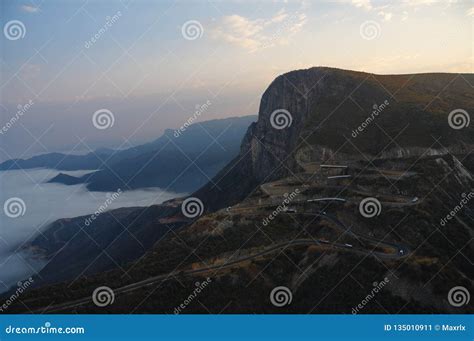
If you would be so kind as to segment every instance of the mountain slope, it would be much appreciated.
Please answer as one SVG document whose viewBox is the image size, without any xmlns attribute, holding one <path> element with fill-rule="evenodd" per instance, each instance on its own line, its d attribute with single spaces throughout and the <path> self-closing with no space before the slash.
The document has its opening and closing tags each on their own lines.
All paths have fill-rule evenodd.
<svg viewBox="0 0 474 341">
<path fill-rule="evenodd" d="M 52 153 L 38 156 L 25 160 L 10 160 L 0 164 L 0 170 L 42 167 L 52 168 L 60 170 L 93 169 L 99 169 L 80 177 L 71 176 L 62 173 L 52 178 L 48 182 L 69 185 L 84 183 L 90 191 L 106 191 L 127 190 L 150 187 L 160 187 L 177 192 L 192 192 L 205 184 L 238 153 L 241 140 L 250 124 L 255 121 L 256 115 L 213 120 L 193 124 L 179 134 L 168 128 L 161 137 L 149 143 L 130 148 L 125 150 L 115 151 L 103 149 L 84 155 L 67 155 L 59 153 Z"/>
<path fill-rule="evenodd" d="M 89 153 L 85 155 L 69 155 L 61 153 L 49 153 L 40 155 L 27 159 L 14 159 L 5 161 L 0 164 L 0 171 L 23 169 L 39 168 L 41 167 L 62 170 L 82 170 L 95 169 L 99 168 L 106 159 L 116 152 L 115 151 L 106 149 L 101 149 L 94 152 Z"/>
<path fill-rule="evenodd" d="M 29 291 L 21 299 L 29 308 L 47 312 L 172 313 L 193 291 L 197 282 L 208 281 L 210 286 L 185 308 L 187 313 L 355 313 L 394 313 L 470 313 L 472 306 L 455 307 L 448 302 L 450 288 L 461 286 L 472 292 L 473 225 L 474 214 L 473 134 L 472 125 L 457 130 L 450 127 L 448 120 L 450 111 L 461 108 L 472 114 L 474 104 L 473 75 L 442 74 L 385 76 L 326 68 L 313 68 L 291 72 L 278 77 L 265 92 L 261 101 L 258 121 L 252 124 L 243 140 L 239 154 L 205 186 L 194 193 L 204 204 L 204 214 L 192 221 L 181 214 L 182 199 L 172 200 L 157 208 L 163 212 L 155 226 L 161 228 L 177 220 L 181 225 L 155 243 L 140 259 L 110 271 Z M 93 305 L 91 295 L 95 288 L 106 285 L 115 291 L 115 303 L 103 308 Z M 291 302 L 281 308 L 272 303 L 271 296 L 274 288 L 286 286 L 293 296 Z M 291 114 L 292 125 L 277 130 L 271 123 L 272 113 L 282 108 Z M 386 100 L 389 104 L 353 138 L 352 131 L 362 125 L 373 110 L 374 102 L 379 108 Z M 368 294 L 382 282 L 387 285 L 368 301 Z M 364 209 L 364 199 L 371 199 L 376 212 Z M 339 169 L 326 169 L 327 164 L 343 166 Z M 24 310 L 24 306 L 19 304 L 13 309 Z M 50 274 L 60 268 L 49 268 Z"/>
<path fill-rule="evenodd" d="M 473 125 L 459 130 L 451 129 L 448 120 L 449 112 L 460 108 L 471 114 L 474 110 L 474 74 L 447 74 L 380 75 L 322 67 L 289 72 L 276 78 L 263 94 L 260 105 L 258 121 L 251 125 L 243 141 L 240 154 L 212 180 L 216 184 L 210 183 L 194 194 L 207 199 L 206 207 L 211 210 L 224 207 L 240 200 L 254 188 L 256 183 L 274 180 L 301 170 L 299 163 L 314 159 L 325 160 L 396 157 L 421 155 L 428 149 L 433 152 L 447 148 L 453 152 L 462 153 L 472 151 L 474 143 Z M 276 130 L 271 123 L 271 113 L 282 109 L 287 110 L 291 116 L 291 127 Z M 374 105 L 381 108 L 383 103 L 383 108 L 365 128 L 354 137 L 352 133 L 372 116 Z M 240 186 L 229 195 L 229 191 L 237 182 Z M 229 200 L 220 200 L 223 194 Z"/>
<path fill-rule="evenodd" d="M 159 187 L 178 192 L 192 192 L 205 184 L 238 153 L 240 143 L 249 125 L 255 120 L 255 116 L 244 116 L 203 122 L 191 125 L 180 135 L 176 137 L 174 131 L 166 130 L 162 137 L 154 142 L 152 151 L 144 152 L 134 156 L 123 158 L 114 162 L 97 172 L 83 176 L 82 180 L 86 183 L 89 190 L 98 191 L 113 191 L 120 187 L 124 190 L 148 187 Z"/>
</svg>

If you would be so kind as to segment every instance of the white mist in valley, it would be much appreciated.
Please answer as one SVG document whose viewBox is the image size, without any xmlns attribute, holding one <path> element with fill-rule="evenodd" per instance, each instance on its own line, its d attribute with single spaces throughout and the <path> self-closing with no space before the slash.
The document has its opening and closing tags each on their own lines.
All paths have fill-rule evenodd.
<svg viewBox="0 0 474 341">
<path fill-rule="evenodd" d="M 128 191 L 123 191 L 119 193 L 93 192 L 88 191 L 84 185 L 75 185 L 69 186 L 46 182 L 58 174 L 58 171 L 49 169 L 35 169 L 31 170 L 13 170 L 0 172 L 0 201 L 1 205 L 0 220 L 0 292 L 3 292 L 16 283 L 38 272 L 45 265 L 47 261 L 25 251 L 21 248 L 47 228 L 48 224 L 60 218 L 75 217 L 94 213 L 99 207 L 107 202 L 107 210 L 123 207 L 150 206 L 180 196 L 180 194 L 164 191 L 158 188 Z M 10 207 L 10 212 L 4 205 L 10 198 L 19 198 L 25 203 L 23 208 L 21 202 L 15 207 L 25 211 L 15 211 L 14 205 Z M 78 171 L 64 172 L 70 175 L 79 176 L 91 171 Z"/>
</svg>

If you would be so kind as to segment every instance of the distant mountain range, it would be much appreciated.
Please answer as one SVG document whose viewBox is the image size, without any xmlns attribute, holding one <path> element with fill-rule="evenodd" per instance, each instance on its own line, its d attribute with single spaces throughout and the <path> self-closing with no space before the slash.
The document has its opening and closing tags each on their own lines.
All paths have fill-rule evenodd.
<svg viewBox="0 0 474 341">
<path fill-rule="evenodd" d="M 84 155 L 72 155 L 54 152 L 55 153 L 48 153 L 32 157 L 28 159 L 12 159 L 0 163 L 0 171 L 23 169 L 42 168 L 46 168 L 69 171 L 76 170 L 91 170 L 100 168 L 105 159 L 116 152 L 111 149 L 99 149 L 95 151 Z"/>
<path fill-rule="evenodd" d="M 192 192 L 205 184 L 234 157 L 238 154 L 242 138 L 245 134 L 250 124 L 256 120 L 256 115 L 213 120 L 193 124 L 178 134 L 168 128 L 161 137 L 152 142 L 124 150 L 117 151 L 109 149 L 102 149 L 83 155 L 69 155 L 58 153 L 52 153 L 41 155 L 25 160 L 9 160 L 0 164 L 0 170 L 37 168 L 41 167 L 68 170 L 99 169 L 80 177 L 76 177 L 61 173 L 48 181 L 68 185 L 85 183 L 90 191 L 114 191 L 118 189 L 127 190 L 148 187 L 159 187 L 176 192 Z"/>
<path fill-rule="evenodd" d="M 319 67 L 289 72 L 275 79 L 262 96 L 257 123 L 252 123 L 244 137 L 238 154 L 205 185 L 193 193 L 204 205 L 195 216 L 183 214 L 183 198 L 173 199 L 158 206 L 111 210 L 76 235 L 77 226 L 85 217 L 57 221 L 26 247 L 51 260 L 34 281 L 39 288 L 27 290 L 11 311 L 37 310 L 43 312 L 109 313 L 172 313 L 205 277 L 212 278 L 212 289 L 201 292 L 198 300 L 186 307 L 188 313 L 282 313 L 350 313 L 382 282 L 387 283 L 372 302 L 364 303 L 363 313 L 472 313 L 471 306 L 453 307 L 446 298 L 451 288 L 462 285 L 472 292 L 473 275 L 471 271 L 474 199 L 459 207 L 460 203 L 474 197 L 474 137 L 472 124 L 453 128 L 452 112 L 461 109 L 467 113 L 465 123 L 474 111 L 474 74 L 444 74 L 382 75 Z M 94 289 L 106 285 L 115 291 L 115 302 L 107 307 L 97 307 L 90 298 Z M 286 306 L 273 305 L 271 296 L 275 288 L 283 286 L 291 293 Z M 370 198 L 377 212 L 364 211 L 361 203 Z M 444 227 L 440 222 L 457 207 L 456 214 Z M 313 199 L 335 197 L 343 200 L 317 202 Z M 327 164 L 343 166 L 339 169 L 326 169 Z M 91 241 L 90 235 L 99 240 L 99 246 Z M 105 256 L 111 252 L 113 261 Z"/>
</svg>

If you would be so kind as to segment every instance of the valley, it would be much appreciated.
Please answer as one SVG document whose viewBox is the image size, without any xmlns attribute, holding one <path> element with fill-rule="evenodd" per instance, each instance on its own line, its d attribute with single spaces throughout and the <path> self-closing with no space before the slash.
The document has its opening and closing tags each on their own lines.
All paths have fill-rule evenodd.
<svg viewBox="0 0 474 341">
<path fill-rule="evenodd" d="M 60 261 L 51 262 L 38 276 L 39 285 L 24 294 L 22 303 L 11 307 L 12 311 L 79 313 L 172 313 L 198 284 L 207 278 L 212 279 L 208 287 L 186 308 L 185 313 L 350 313 L 379 282 L 387 283 L 376 297 L 357 313 L 466 313 L 473 309 L 469 306 L 455 308 L 447 302 L 446 295 L 453 286 L 472 288 L 473 228 L 473 202 L 467 202 L 447 224 L 439 223 L 474 189 L 474 135 L 471 127 L 456 131 L 448 126 L 448 114 L 455 106 L 474 111 L 473 75 L 431 74 L 405 75 L 378 75 L 337 69 L 317 67 L 289 72 L 276 78 L 262 96 L 258 120 L 247 129 L 238 154 L 206 184 L 187 197 L 174 199 L 134 212 L 107 211 L 102 221 L 68 243 L 75 226 L 58 223 L 44 238 L 31 243 L 50 257 L 61 251 Z M 390 102 L 355 139 L 350 132 L 365 120 L 373 104 Z M 114 294 L 113 304 L 98 306 L 92 299 L 94 289 L 107 286 Z M 271 303 L 272 289 L 282 286 L 292 294 L 291 304 L 280 306 Z M 102 249 L 115 258 L 124 253 L 125 246 L 128 256 L 114 268 Z M 282 129 L 272 119 L 275 112 L 290 115 Z M 195 201 L 194 211 L 187 212 L 185 204 L 189 200 Z M 147 245 L 138 253 L 134 238 Z M 101 245 L 92 252 L 91 245 L 98 237 Z M 122 214 L 117 223 L 112 223 L 116 213 Z M 56 244 L 54 234 L 64 236 Z"/>
</svg>

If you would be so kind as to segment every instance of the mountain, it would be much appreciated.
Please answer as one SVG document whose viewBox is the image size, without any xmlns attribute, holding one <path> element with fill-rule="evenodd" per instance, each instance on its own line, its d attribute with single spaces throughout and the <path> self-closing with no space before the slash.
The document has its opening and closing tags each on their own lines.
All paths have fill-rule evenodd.
<svg viewBox="0 0 474 341">
<path fill-rule="evenodd" d="M 48 183 L 59 183 L 67 185 L 73 185 L 83 183 L 82 179 L 77 177 L 72 176 L 67 174 L 61 173 L 59 173 L 59 174 L 55 176 L 48 181 Z"/>
<path fill-rule="evenodd" d="M 189 221 L 185 219 L 168 219 L 176 208 L 156 205 L 147 208 L 139 207 L 122 208 L 108 211 L 91 218 L 92 215 L 72 218 L 60 219 L 50 225 L 45 232 L 41 234 L 27 246 L 33 252 L 46 259 L 50 260 L 41 273 L 34 285 L 70 280 L 79 276 L 85 276 L 114 268 L 136 259 L 143 255 L 154 243 L 172 230 L 178 228 Z"/>
<path fill-rule="evenodd" d="M 0 171 L 23 169 L 40 168 L 48 168 L 62 170 L 79 170 L 96 169 L 100 167 L 104 161 L 116 151 L 108 149 L 102 148 L 85 155 L 69 155 L 61 153 L 49 153 L 40 155 L 27 159 L 12 159 L 0 163 Z"/>
<path fill-rule="evenodd" d="M 241 141 L 249 125 L 256 120 L 256 115 L 212 120 L 193 124 L 181 130 L 175 130 L 167 129 L 162 136 L 152 142 L 124 150 L 99 149 L 94 152 L 84 155 L 68 155 L 57 153 L 51 153 L 38 156 L 25 160 L 10 160 L 0 164 L 0 170 L 43 167 L 61 170 L 98 169 L 80 177 L 76 177 L 62 173 L 52 178 L 48 182 L 69 185 L 84 183 L 90 191 L 105 191 L 128 190 L 149 187 L 163 187 L 170 191 L 181 192 L 192 192 L 205 184 L 238 153 Z"/>
<path fill-rule="evenodd" d="M 459 286 L 473 293 L 472 275 L 474 202 L 474 133 L 468 122 L 474 107 L 474 74 L 439 74 L 381 75 L 319 67 L 290 72 L 275 79 L 262 96 L 258 121 L 252 124 L 243 139 L 239 154 L 207 184 L 191 195 L 203 202 L 194 218 L 188 200 L 176 199 L 151 207 L 142 215 L 133 211 L 118 221 L 146 234 L 154 231 L 161 236 L 149 243 L 149 248 L 126 259 L 114 268 L 96 266 L 88 253 L 92 244 L 86 234 L 69 242 L 75 230 L 72 225 L 57 225 L 29 245 L 51 258 L 59 250 L 69 255 L 57 257 L 38 276 L 38 287 L 23 294 L 20 303 L 10 308 L 12 312 L 28 309 L 41 312 L 114 313 L 176 313 L 177 306 L 186 313 L 473 313 L 471 305 L 452 305 L 451 290 Z M 103 235 L 95 254 L 111 245 L 117 258 L 121 246 L 112 244 L 118 228 L 114 222 L 95 219 L 96 225 L 85 232 Z M 92 302 L 91 293 L 101 285 L 113 288 L 114 303 L 102 308 Z M 205 281 L 208 285 L 199 292 L 198 298 L 181 308 L 186 299 Z M 452 119 L 460 110 L 465 123 Z M 58 275 L 67 261 L 68 276 Z M 131 245 L 132 239 L 123 237 L 122 244 Z M 169 224 L 174 224 L 167 234 L 162 234 Z M 65 282 L 44 286 L 59 279 Z M 54 279 L 42 283 L 40 277 Z M 63 227 L 65 233 L 57 243 Z"/>
<path fill-rule="evenodd" d="M 317 160 L 322 162 L 344 160 L 418 156 L 424 153 L 445 153 L 447 149 L 452 152 L 465 153 L 472 151 L 474 143 L 472 126 L 458 130 L 451 128 L 448 121 L 449 112 L 459 108 L 472 113 L 474 108 L 473 74 L 452 74 L 446 73 L 395 75 L 380 75 L 322 67 L 315 68 L 290 72 L 276 78 L 263 94 L 260 105 L 258 121 L 251 125 L 243 141 L 240 154 L 216 176 L 213 182 L 218 183 L 218 187 L 211 183 L 198 191 L 195 196 L 207 198 L 206 207 L 210 209 L 221 208 L 239 201 L 258 184 L 281 178 L 302 170 L 299 161 Z M 281 109 L 287 110 L 291 116 L 291 126 L 286 129 L 275 129 L 270 122 L 272 113 Z M 353 132 L 364 125 L 368 126 L 353 137 Z M 374 106 L 382 109 L 375 115 Z M 373 116 L 371 123 L 364 123 Z M 220 199 L 224 193 L 227 200 Z"/>
<path fill-rule="evenodd" d="M 106 166 L 96 172 L 84 175 L 80 180 L 87 184 L 88 189 L 94 191 L 114 191 L 120 188 L 124 190 L 148 187 L 160 187 L 170 191 L 179 192 L 191 192 L 199 188 L 208 182 L 233 158 L 238 154 L 241 141 L 251 123 L 255 120 L 256 116 L 246 116 L 207 121 L 191 125 L 186 130 L 180 134 L 168 129 L 162 136 L 151 144 L 136 148 L 133 154 L 127 151 L 126 158 L 122 152 L 119 159 L 108 162 Z"/>
</svg>

